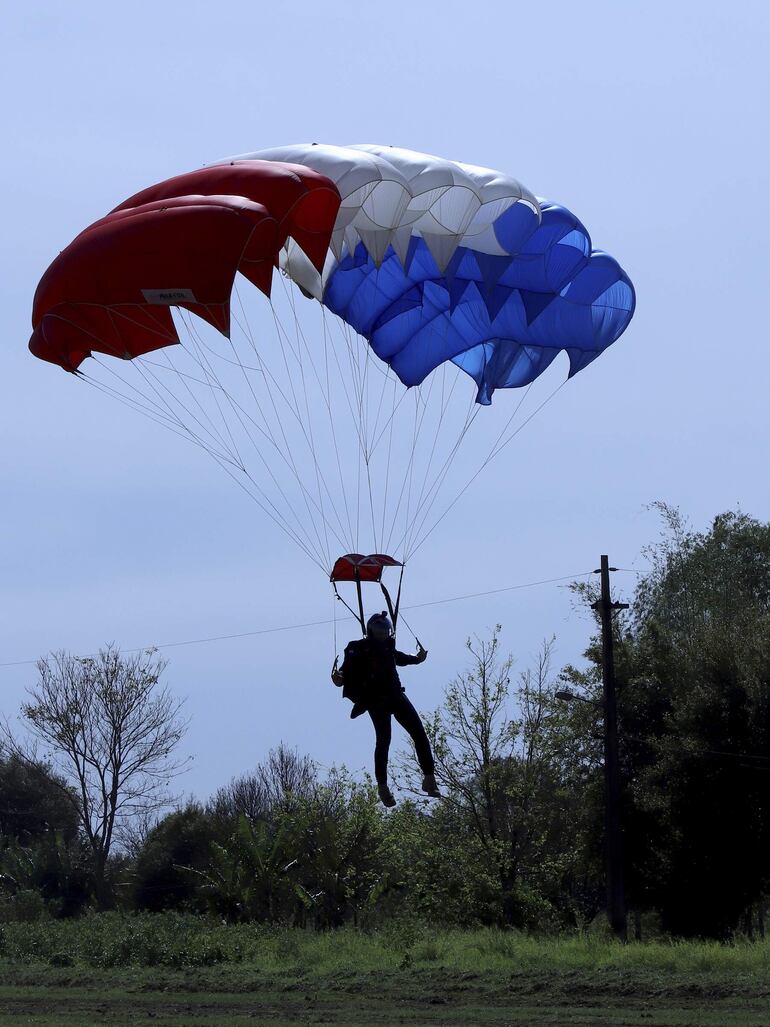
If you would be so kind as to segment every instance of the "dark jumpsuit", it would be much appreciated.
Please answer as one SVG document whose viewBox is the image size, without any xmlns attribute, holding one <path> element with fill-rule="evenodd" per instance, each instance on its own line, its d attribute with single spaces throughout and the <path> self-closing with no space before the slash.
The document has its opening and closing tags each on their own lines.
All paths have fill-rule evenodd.
<svg viewBox="0 0 770 1027">
<path fill-rule="evenodd" d="M 345 649 L 342 671 L 344 682 L 343 694 L 355 703 L 351 717 L 368 711 L 376 732 L 374 762 L 375 776 L 378 786 L 387 787 L 388 759 L 391 736 L 391 716 L 405 729 L 413 740 L 419 764 L 423 774 L 433 774 L 434 763 L 429 741 L 419 715 L 405 694 L 396 667 L 421 663 L 417 656 L 408 655 L 397 650 L 393 639 L 379 641 L 369 638 L 351 641 Z"/>
</svg>

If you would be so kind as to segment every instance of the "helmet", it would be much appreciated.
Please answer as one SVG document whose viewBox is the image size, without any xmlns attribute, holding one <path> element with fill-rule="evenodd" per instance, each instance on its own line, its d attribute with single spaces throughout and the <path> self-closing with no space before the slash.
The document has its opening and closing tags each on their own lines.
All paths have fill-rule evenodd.
<svg viewBox="0 0 770 1027">
<path fill-rule="evenodd" d="M 393 627 L 386 610 L 371 616 L 366 625 L 367 637 L 377 640 L 385 640 L 391 638 L 393 634 Z"/>
</svg>

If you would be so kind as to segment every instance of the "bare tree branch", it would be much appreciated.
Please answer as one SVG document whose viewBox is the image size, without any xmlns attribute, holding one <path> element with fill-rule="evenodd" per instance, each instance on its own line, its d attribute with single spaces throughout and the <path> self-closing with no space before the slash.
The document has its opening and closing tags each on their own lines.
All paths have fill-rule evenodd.
<svg viewBox="0 0 770 1027">
<path fill-rule="evenodd" d="M 79 801 L 75 806 L 92 852 L 97 895 L 101 904 L 107 901 L 105 871 L 117 827 L 129 818 L 153 813 L 174 802 L 167 791 L 170 780 L 186 769 L 188 761 L 174 755 L 189 723 L 181 717 L 182 700 L 176 700 L 159 680 L 167 664 L 151 650 L 125 655 L 111 645 L 93 657 L 79 658 L 60 651 L 38 661 L 38 681 L 27 690 L 28 698 L 20 710 L 30 736 L 22 741 L 15 737 L 6 723 L 0 734 L 7 749 L 28 763 L 39 761 L 38 750 L 65 781 L 75 787 Z"/>
</svg>

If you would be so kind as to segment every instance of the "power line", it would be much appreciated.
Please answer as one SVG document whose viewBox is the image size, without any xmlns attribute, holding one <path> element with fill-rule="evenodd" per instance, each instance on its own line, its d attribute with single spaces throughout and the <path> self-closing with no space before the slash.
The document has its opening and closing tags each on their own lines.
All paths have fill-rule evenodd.
<svg viewBox="0 0 770 1027">
<path fill-rule="evenodd" d="M 591 576 L 593 571 L 577 574 L 567 575 L 495 589 L 477 593 L 468 594 L 406 606 L 403 609 L 416 609 L 491 595 L 548 584 L 561 582 Z"/>
<path fill-rule="evenodd" d="M 171 648 L 258 636 L 268 634 L 326 625 L 335 623 L 334 617 L 315 621 L 284 625 L 216 636 L 212 636 L 153 644 L 122 650 L 127 653 L 139 652 L 150 649 L 160 649 Z M 420 609 L 499 594 L 507 592 L 563 582 L 591 576 L 594 572 L 588 571 L 575 574 L 566 575 L 508 586 L 496 589 L 450 597 L 404 606 L 405 610 Z M 0 669 L 37 664 L 37 659 L 27 659 L 0 663 Z M 343 619 L 352 619 L 346 615 Z"/>
</svg>

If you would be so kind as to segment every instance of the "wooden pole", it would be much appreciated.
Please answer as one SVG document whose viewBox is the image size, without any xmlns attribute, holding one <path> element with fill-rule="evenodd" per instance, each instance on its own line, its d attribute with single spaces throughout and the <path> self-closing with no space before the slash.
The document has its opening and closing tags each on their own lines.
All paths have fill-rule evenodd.
<svg viewBox="0 0 770 1027">
<path fill-rule="evenodd" d="M 617 569 L 611 568 L 607 556 L 602 554 L 599 572 L 601 579 L 601 598 L 592 606 L 600 613 L 602 632 L 602 666 L 604 721 L 605 820 L 606 839 L 607 913 L 612 930 L 621 941 L 627 942 L 627 912 L 625 895 L 623 842 L 621 818 L 621 787 L 618 748 L 617 708 L 613 640 L 613 612 L 619 609 L 627 608 L 627 604 L 612 603 L 610 589 L 610 571 Z"/>
</svg>

